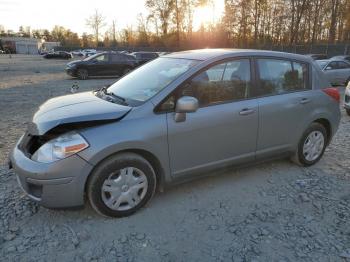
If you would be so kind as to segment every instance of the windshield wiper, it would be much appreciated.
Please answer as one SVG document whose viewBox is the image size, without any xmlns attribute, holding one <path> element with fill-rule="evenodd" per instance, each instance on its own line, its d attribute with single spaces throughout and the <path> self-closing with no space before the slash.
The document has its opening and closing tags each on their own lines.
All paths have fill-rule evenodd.
<svg viewBox="0 0 350 262">
<path fill-rule="evenodd" d="M 124 105 L 128 105 L 128 103 L 127 103 L 125 98 L 117 95 L 116 94 L 112 92 L 108 92 L 107 89 L 108 87 L 105 86 L 97 90 L 97 92 L 101 92 L 105 95 L 110 96 L 118 100 Z"/>
<path fill-rule="evenodd" d="M 117 95 L 112 92 L 106 92 L 105 94 L 112 96 L 124 102 L 126 102 L 126 99 L 123 97 Z"/>
</svg>

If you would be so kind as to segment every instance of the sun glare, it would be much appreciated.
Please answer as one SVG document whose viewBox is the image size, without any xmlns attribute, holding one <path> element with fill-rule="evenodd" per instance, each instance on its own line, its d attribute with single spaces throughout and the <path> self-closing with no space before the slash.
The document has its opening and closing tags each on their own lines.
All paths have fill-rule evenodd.
<svg viewBox="0 0 350 262">
<path fill-rule="evenodd" d="M 224 8 L 224 1 L 220 0 L 216 0 L 208 4 L 208 5 L 197 7 L 194 12 L 193 21 L 193 29 L 196 30 L 200 29 L 201 25 L 206 26 L 210 24 L 210 23 L 214 23 L 218 21 L 220 18 L 223 12 Z"/>
<path fill-rule="evenodd" d="M 193 20 L 193 26 L 194 30 L 198 30 L 202 25 L 205 26 L 210 23 L 213 22 L 214 16 L 213 9 L 209 6 L 202 6 L 204 7 L 199 7 L 195 10 Z"/>
</svg>

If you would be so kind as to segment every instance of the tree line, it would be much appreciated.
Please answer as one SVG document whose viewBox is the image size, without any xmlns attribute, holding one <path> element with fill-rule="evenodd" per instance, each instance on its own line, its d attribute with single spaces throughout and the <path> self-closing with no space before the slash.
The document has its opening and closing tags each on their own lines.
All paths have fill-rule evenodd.
<svg viewBox="0 0 350 262">
<path fill-rule="evenodd" d="M 91 34 L 85 33 L 81 36 L 62 26 L 55 26 L 51 31 L 44 29 L 28 31 L 28 27 L 21 27 L 17 34 L 24 36 L 30 35 L 36 38 L 41 38 L 47 41 L 60 41 L 62 46 L 73 47 L 116 47 L 120 46 L 135 47 L 147 47 L 173 49 L 181 49 L 211 47 L 253 47 L 257 48 L 272 45 L 282 46 L 328 44 L 350 43 L 350 0 L 225 0 L 225 8 L 221 18 L 215 21 L 203 24 L 195 30 L 193 26 L 195 9 L 204 6 L 215 6 L 215 1 L 211 0 L 145 0 L 145 7 L 148 15 L 138 14 L 136 24 L 119 30 L 115 21 L 108 23 L 102 13 L 97 10 L 91 16 L 86 19 L 86 24 L 91 30 Z M 0 25 L 0 36 L 8 34 Z"/>
</svg>

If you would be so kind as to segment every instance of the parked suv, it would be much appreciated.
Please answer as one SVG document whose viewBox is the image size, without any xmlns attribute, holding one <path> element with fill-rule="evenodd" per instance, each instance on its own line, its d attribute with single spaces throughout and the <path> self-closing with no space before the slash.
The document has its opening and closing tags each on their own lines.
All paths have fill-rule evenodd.
<svg viewBox="0 0 350 262">
<path fill-rule="evenodd" d="M 216 169 L 279 157 L 291 157 L 293 161 L 302 166 L 310 166 L 319 161 L 337 129 L 340 121 L 339 96 L 338 90 L 330 87 L 322 71 L 310 58 L 299 55 L 267 51 L 206 49 L 176 53 L 157 58 L 120 79 L 108 88 L 54 98 L 44 103 L 35 114 L 25 134 L 19 139 L 10 156 L 10 165 L 14 168 L 21 186 L 30 197 L 44 206 L 53 208 L 83 205 L 86 197 L 97 212 L 106 216 L 118 217 L 130 215 L 145 205 L 152 197 L 157 189 L 162 191 L 166 186 L 186 180 L 195 175 L 209 173 Z"/>
<path fill-rule="evenodd" d="M 346 61 L 339 60 L 333 59 L 329 59 L 331 60 L 319 60 L 316 62 L 321 68 L 324 72 L 331 84 L 335 86 L 341 85 L 345 85 L 346 86 L 350 80 L 350 64 Z"/>
<path fill-rule="evenodd" d="M 116 52 L 103 52 L 90 56 L 83 60 L 79 60 L 73 61 L 67 64 L 65 69 L 67 74 L 74 77 L 77 77 L 83 80 L 88 79 L 89 76 L 121 76 L 126 74 L 136 67 L 136 62 L 134 57 L 130 55 L 123 54 Z"/>
</svg>

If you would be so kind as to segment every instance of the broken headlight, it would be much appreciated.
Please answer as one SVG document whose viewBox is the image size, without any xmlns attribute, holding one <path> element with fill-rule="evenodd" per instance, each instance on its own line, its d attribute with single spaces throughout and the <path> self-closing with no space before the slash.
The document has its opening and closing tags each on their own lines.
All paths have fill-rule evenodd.
<svg viewBox="0 0 350 262">
<path fill-rule="evenodd" d="M 62 159 L 66 158 L 79 152 L 83 150 L 89 146 L 88 142 L 79 134 L 75 132 L 70 132 L 59 136 L 47 142 L 40 147 L 33 155 L 31 159 L 35 161 L 45 163 L 50 163 Z"/>
</svg>

